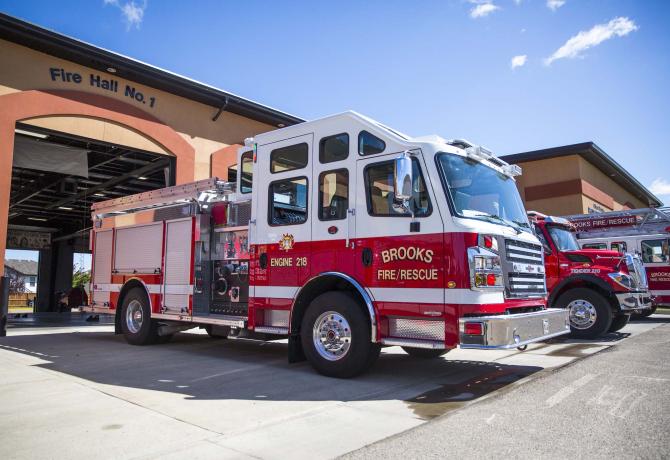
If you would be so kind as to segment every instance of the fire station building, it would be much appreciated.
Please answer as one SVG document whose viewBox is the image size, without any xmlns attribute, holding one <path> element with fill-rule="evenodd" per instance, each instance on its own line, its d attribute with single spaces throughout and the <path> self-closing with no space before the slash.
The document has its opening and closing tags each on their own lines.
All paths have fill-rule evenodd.
<svg viewBox="0 0 670 460">
<path fill-rule="evenodd" d="M 509 163 L 518 164 L 523 170 L 523 175 L 517 178 L 517 185 L 527 210 L 533 210 L 552 215 L 586 214 L 637 208 L 656 207 L 662 205 L 661 201 L 620 165 L 593 142 L 581 143 L 503 156 L 501 158 Z"/>
<path fill-rule="evenodd" d="M 39 250 L 38 311 L 49 310 L 56 291 L 65 291 L 71 286 L 73 252 L 88 252 L 88 235 L 90 227 L 90 207 L 93 202 L 201 179 L 216 175 L 225 179 L 230 166 L 234 165 L 237 147 L 248 137 L 303 120 L 229 93 L 53 32 L 0 13 L 0 199 L 0 269 L 4 266 L 5 248 Z"/>
</svg>

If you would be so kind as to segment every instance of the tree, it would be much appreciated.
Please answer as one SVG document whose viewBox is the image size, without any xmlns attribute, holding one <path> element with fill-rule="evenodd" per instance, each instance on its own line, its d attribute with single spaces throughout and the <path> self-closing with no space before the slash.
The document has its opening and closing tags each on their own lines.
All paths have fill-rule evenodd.
<svg viewBox="0 0 670 460">
<path fill-rule="evenodd" d="M 91 274 L 90 270 L 84 270 L 80 267 L 77 267 L 73 273 L 72 282 L 73 287 L 81 286 L 85 286 L 90 283 L 91 279 Z"/>
<path fill-rule="evenodd" d="M 8 273 L 9 281 L 9 293 L 21 293 L 26 292 L 25 281 L 23 277 L 15 273 Z"/>
</svg>

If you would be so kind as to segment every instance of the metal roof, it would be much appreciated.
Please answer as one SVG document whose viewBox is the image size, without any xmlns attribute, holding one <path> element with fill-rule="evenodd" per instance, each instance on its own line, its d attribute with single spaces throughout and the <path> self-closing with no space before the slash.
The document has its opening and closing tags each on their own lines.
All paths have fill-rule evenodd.
<svg viewBox="0 0 670 460">
<path fill-rule="evenodd" d="M 305 121 L 300 118 L 191 79 L 128 57 L 55 32 L 0 12 L 0 38 L 63 59 L 104 72 L 109 68 L 115 69 L 114 75 L 160 90 L 211 106 L 215 108 L 279 127 L 291 125 Z"/>
<path fill-rule="evenodd" d="M 598 146 L 593 141 L 575 144 L 544 149 L 514 154 L 500 156 L 500 158 L 507 162 L 516 164 L 524 162 L 534 161 L 571 155 L 579 155 L 587 161 L 591 163 L 615 182 L 630 192 L 650 207 L 657 207 L 662 205 L 662 201 L 643 185 L 622 166 L 613 159 Z"/>
<path fill-rule="evenodd" d="M 19 259 L 6 259 L 4 262 L 5 266 L 10 268 L 23 275 L 38 275 L 38 264 L 36 261 Z"/>
</svg>

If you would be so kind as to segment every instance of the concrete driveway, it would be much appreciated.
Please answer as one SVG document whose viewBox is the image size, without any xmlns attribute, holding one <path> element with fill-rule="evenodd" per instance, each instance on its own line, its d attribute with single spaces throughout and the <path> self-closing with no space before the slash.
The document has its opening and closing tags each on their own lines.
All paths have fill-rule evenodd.
<svg viewBox="0 0 670 460">
<path fill-rule="evenodd" d="M 628 325 L 621 333 L 610 334 L 603 342 L 594 343 L 563 340 L 529 346 L 528 351 L 452 351 L 443 359 L 424 361 L 409 357 L 396 347 L 386 348 L 371 372 L 354 380 L 336 380 L 317 375 L 307 363 L 287 364 L 285 342 L 262 343 L 244 340 L 215 340 L 202 333 L 181 333 L 169 344 L 146 347 L 132 347 L 108 325 L 92 326 L 82 322 L 71 325 L 50 324 L 39 328 L 39 321 L 10 329 L 7 337 L 0 340 L 0 458 L 153 458 L 157 457 L 224 458 L 332 458 L 417 426 L 433 418 L 485 398 L 497 390 L 518 385 L 572 361 L 612 346 L 629 336 L 657 327 L 659 322 L 647 321 Z"/>
</svg>

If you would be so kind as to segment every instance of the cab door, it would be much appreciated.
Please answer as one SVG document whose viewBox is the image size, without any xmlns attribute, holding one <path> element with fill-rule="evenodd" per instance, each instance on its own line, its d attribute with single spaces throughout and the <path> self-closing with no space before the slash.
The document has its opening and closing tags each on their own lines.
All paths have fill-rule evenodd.
<svg viewBox="0 0 670 460">
<path fill-rule="evenodd" d="M 394 202 L 393 179 L 394 161 L 400 152 L 359 159 L 356 163 L 354 245 L 354 260 L 357 276 L 372 293 L 378 308 L 384 315 L 440 317 L 444 315 L 444 293 L 445 281 L 443 223 L 435 203 L 434 193 L 426 172 L 427 168 L 420 152 L 412 155 L 413 182 L 412 187 L 413 197 L 410 201 L 415 217 L 406 209 Z"/>
<path fill-rule="evenodd" d="M 542 244 L 544 249 L 545 271 L 547 290 L 550 292 L 561 279 L 561 270 L 567 270 L 569 266 L 569 261 L 560 259 L 565 259 L 552 243 L 553 242 L 548 234 L 544 231 L 542 227 L 535 225 L 535 233 Z"/>
<path fill-rule="evenodd" d="M 256 244 L 256 259 L 254 278 L 254 294 L 256 298 L 268 298 L 292 300 L 297 290 L 309 277 L 308 265 L 312 235 L 309 212 L 310 201 L 309 188 L 313 186 L 311 182 L 312 174 L 312 133 L 264 145 L 258 146 L 253 195 L 255 200 L 255 230 L 253 234 Z"/>
</svg>

